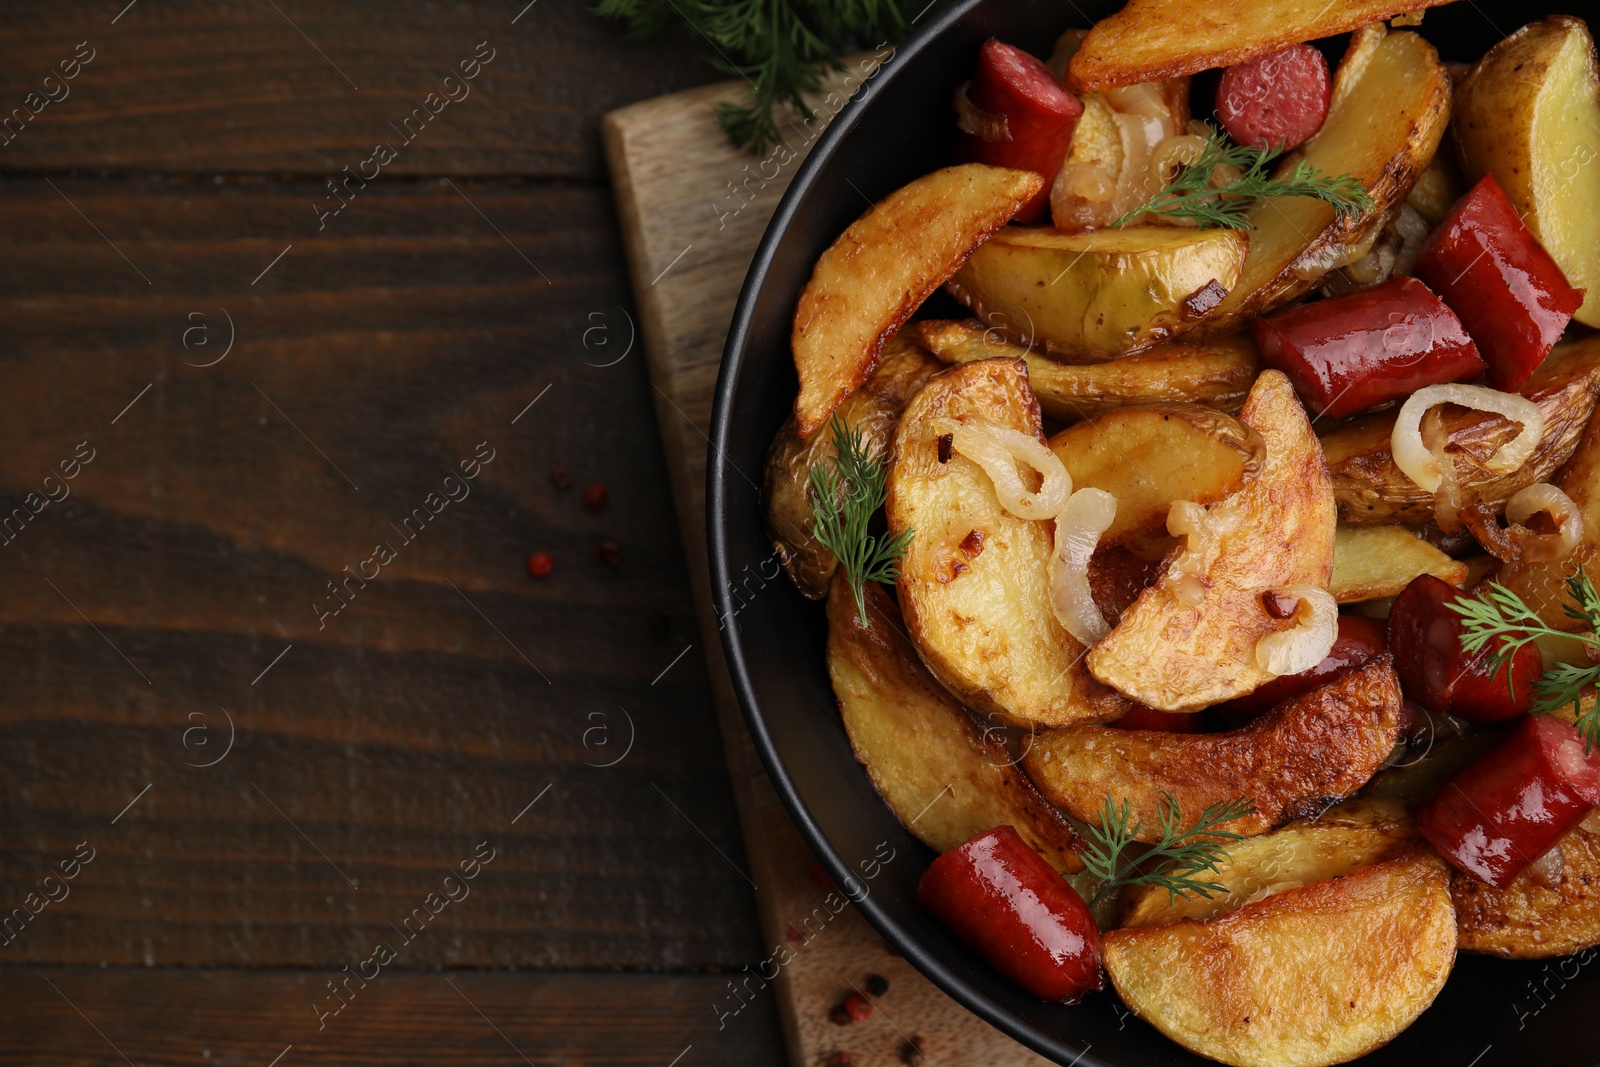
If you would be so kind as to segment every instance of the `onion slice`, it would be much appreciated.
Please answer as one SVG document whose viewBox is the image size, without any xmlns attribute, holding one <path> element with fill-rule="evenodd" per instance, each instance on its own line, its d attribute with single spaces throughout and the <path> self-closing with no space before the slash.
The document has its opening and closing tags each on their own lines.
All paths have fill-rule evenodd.
<svg viewBox="0 0 1600 1067">
<path fill-rule="evenodd" d="M 972 103 L 968 92 L 971 82 L 963 82 L 954 92 L 952 102 L 957 118 L 957 125 L 960 130 L 987 142 L 1003 142 L 1012 140 L 1007 118 L 1004 114 L 990 112 L 979 108 Z"/>
<path fill-rule="evenodd" d="M 1110 628 L 1093 599 L 1088 574 L 1090 560 L 1101 537 L 1113 522 L 1116 512 L 1116 498 L 1111 494 L 1098 488 L 1084 488 L 1072 494 L 1056 520 L 1054 550 L 1050 559 L 1048 574 L 1052 607 L 1057 618 L 1079 643 L 1090 647 L 1110 632 Z"/>
<path fill-rule="evenodd" d="M 1538 405 L 1524 397 L 1479 386 L 1456 384 L 1426 386 L 1413 394 L 1401 408 L 1391 435 L 1391 453 L 1398 468 L 1419 487 L 1429 492 L 1437 491 L 1443 479 L 1442 467 L 1422 439 L 1420 424 L 1425 413 L 1435 406 L 1447 403 L 1501 415 L 1521 425 L 1521 430 L 1515 438 L 1498 449 L 1486 464 L 1489 470 L 1502 474 L 1517 470 L 1532 456 L 1543 434 L 1544 418 Z"/>
<path fill-rule="evenodd" d="M 1062 510 L 1072 492 L 1072 479 L 1058 456 L 1032 435 L 982 420 L 952 423 L 952 450 L 978 464 L 989 477 L 1002 506 L 1013 515 L 1026 520 L 1040 521 L 1054 518 Z M 1042 482 L 1036 492 L 1028 489 L 1017 469 L 1017 461 L 1038 472 Z"/>
<path fill-rule="evenodd" d="M 1256 645 L 1256 661 L 1261 669 L 1278 676 L 1297 674 L 1321 663 L 1330 654 L 1337 636 L 1338 605 L 1332 594 L 1317 586 L 1299 585 L 1273 591 L 1276 596 L 1295 598 L 1298 602 L 1293 615 L 1293 626 L 1289 629 L 1269 634 L 1261 638 Z"/>
<path fill-rule="evenodd" d="M 1173 503 L 1168 511 L 1167 528 L 1171 535 L 1185 537 L 1184 551 L 1174 559 L 1165 576 L 1168 590 L 1181 608 L 1194 608 L 1203 600 L 1206 589 L 1206 578 L 1214 561 L 1223 535 L 1232 531 L 1237 520 L 1226 523 L 1203 506 L 1192 501 L 1181 500 Z"/>
<path fill-rule="evenodd" d="M 1549 562 L 1568 559 L 1581 543 L 1584 530 L 1582 515 L 1576 503 L 1560 489 L 1548 483 L 1536 483 L 1519 491 L 1507 501 L 1505 515 L 1512 528 L 1510 538 L 1518 550 L 1518 559 L 1522 561 Z M 1555 534 L 1536 534 L 1526 528 L 1527 521 L 1541 512 L 1549 515 L 1558 528 Z"/>
</svg>

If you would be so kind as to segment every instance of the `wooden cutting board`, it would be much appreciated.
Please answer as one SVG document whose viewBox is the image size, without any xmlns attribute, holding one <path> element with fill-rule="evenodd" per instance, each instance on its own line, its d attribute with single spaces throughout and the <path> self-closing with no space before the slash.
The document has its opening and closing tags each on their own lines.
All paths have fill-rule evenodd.
<svg viewBox="0 0 1600 1067">
<path fill-rule="evenodd" d="M 714 119 L 717 103 L 740 99 L 745 83 L 732 81 L 642 102 L 606 115 L 603 132 L 661 430 L 701 624 L 701 649 L 708 663 L 764 937 L 762 956 L 730 981 L 725 998 L 711 1007 L 725 1026 L 738 1026 L 738 1008 L 769 985 L 779 1002 L 791 1062 L 797 1067 L 826 1064 L 838 1051 L 851 1053 L 855 1065 L 925 1062 L 943 1067 L 1047 1064 L 944 995 L 892 951 L 851 906 L 822 926 L 813 918 L 830 888 L 770 783 L 747 731 L 728 677 L 711 603 L 704 520 L 704 486 L 714 385 L 736 298 L 766 224 L 800 163 L 833 112 L 873 67 L 873 56 L 852 57 L 819 95 L 816 121 L 785 117 L 786 143 L 758 158 L 731 148 Z M 890 982 L 869 1020 L 842 1026 L 829 1022 L 829 1011 L 853 990 L 866 991 L 872 974 Z M 770 963 L 793 952 L 770 984 Z M 906 1047 L 914 1041 L 926 1054 L 921 1060 Z"/>
</svg>

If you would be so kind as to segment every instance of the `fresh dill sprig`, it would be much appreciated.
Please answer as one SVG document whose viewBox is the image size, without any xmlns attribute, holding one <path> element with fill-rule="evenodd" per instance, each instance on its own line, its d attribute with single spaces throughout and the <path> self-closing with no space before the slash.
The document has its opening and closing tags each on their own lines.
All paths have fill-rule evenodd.
<svg viewBox="0 0 1600 1067">
<path fill-rule="evenodd" d="M 622 21 L 634 37 L 649 37 L 671 29 L 690 29 L 712 47 L 706 58 L 713 67 L 751 83 L 744 104 L 723 103 L 718 109 L 718 119 L 735 145 L 758 153 L 781 139 L 774 115 L 775 106 L 790 103 L 809 121 L 814 115 L 804 96 L 819 89 L 826 71 L 843 69 L 837 57 L 847 48 L 895 42 L 905 33 L 906 20 L 897 0 L 600 0 L 592 10 L 597 15 Z"/>
<path fill-rule="evenodd" d="M 1520 649 L 1542 637 L 1574 639 L 1600 649 L 1600 594 L 1585 571 L 1579 566 L 1566 582 L 1573 602 L 1565 608 L 1567 616 L 1587 628 L 1588 633 L 1559 630 L 1548 626 L 1516 593 L 1495 581 L 1478 597 L 1460 598 L 1445 605 L 1464 618 L 1460 638 L 1464 652 L 1475 656 L 1497 641 L 1488 658 L 1491 676 L 1508 663 Z M 1548 667 L 1532 689 L 1536 698 L 1529 711 L 1539 716 L 1573 705 L 1576 727 L 1585 738 L 1586 751 L 1600 743 L 1600 701 L 1594 701 L 1586 713 L 1581 706 L 1582 691 L 1600 681 L 1600 664 L 1587 665 L 1560 663 Z M 1506 669 L 1507 685 L 1512 686 L 1512 671 Z"/>
<path fill-rule="evenodd" d="M 875 536 L 868 532 L 870 520 L 887 499 L 887 466 L 872 456 L 863 433 L 851 431 L 839 414 L 834 414 L 830 424 L 836 460 L 813 465 L 809 471 L 815 538 L 835 556 L 851 587 L 861 626 L 867 626 L 864 587 L 867 580 L 891 585 L 898 576 L 898 565 L 915 532 L 908 529 L 892 539 L 886 534 Z"/>
<path fill-rule="evenodd" d="M 1129 827 L 1132 805 L 1124 799 L 1119 806 L 1108 794 L 1098 826 L 1088 826 L 1090 846 L 1079 854 L 1089 872 L 1105 882 L 1090 902 L 1091 906 L 1116 887 L 1133 884 L 1160 886 L 1169 892 L 1169 903 L 1195 892 L 1209 900 L 1214 893 L 1226 892 L 1225 885 L 1199 878 L 1204 872 L 1219 873 L 1219 864 L 1229 856 L 1221 842 L 1241 840 L 1244 835 L 1217 827 L 1255 813 L 1254 802 L 1240 797 L 1210 805 L 1191 827 L 1184 829 L 1180 803 L 1175 795 L 1162 789 L 1159 810 L 1162 837 L 1145 852 L 1129 860 L 1125 855 L 1142 828 L 1139 822 Z"/>
<path fill-rule="evenodd" d="M 1116 221 L 1112 227 L 1120 227 L 1148 213 L 1192 220 L 1202 228 L 1248 229 L 1250 210 L 1263 199 L 1282 197 L 1311 197 L 1329 204 L 1341 218 L 1372 208 L 1374 201 L 1358 179 L 1348 173 L 1328 178 L 1302 159 L 1287 178 L 1270 177 L 1266 169 L 1283 154 L 1282 148 L 1256 148 L 1234 144 L 1214 127 L 1208 126 L 1207 140 L 1195 160 L 1180 169 L 1173 181 L 1147 204 Z M 1217 169 L 1224 166 L 1240 171 L 1238 177 L 1216 188 L 1211 187 Z"/>
</svg>

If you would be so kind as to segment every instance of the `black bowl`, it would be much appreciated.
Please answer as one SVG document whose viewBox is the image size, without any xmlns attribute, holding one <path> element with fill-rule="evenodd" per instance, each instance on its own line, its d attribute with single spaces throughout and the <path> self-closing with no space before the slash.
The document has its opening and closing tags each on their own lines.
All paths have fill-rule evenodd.
<svg viewBox="0 0 1600 1067">
<path fill-rule="evenodd" d="M 731 326 L 717 391 L 708 477 L 708 523 L 715 602 L 732 676 L 758 749 L 787 807 L 816 853 L 870 922 L 901 954 L 955 999 L 1026 1045 L 1064 1064 L 1120 1066 L 1206 1064 L 1128 1013 L 1113 993 L 1096 994 L 1072 1007 L 1043 1003 L 1010 984 L 917 906 L 914 887 L 933 855 L 902 828 L 855 761 L 842 727 L 824 665 L 825 625 L 821 606 L 803 599 L 780 574 L 762 530 L 760 483 L 765 449 L 794 402 L 797 386 L 788 345 L 794 306 L 819 254 L 869 203 L 950 160 L 955 131 L 949 102 L 954 87 L 970 75 L 980 43 L 993 35 L 1044 56 L 1061 30 L 1111 13 L 1119 3 L 1056 4 L 963 0 L 921 26 L 835 119 L 783 198 L 756 255 Z M 1544 964 L 1462 957 L 1440 998 L 1405 1033 L 1364 1061 L 1376 1064 L 1441 1064 L 1459 1067 L 1538 1063 L 1543 1067 L 1593 1067 L 1600 1059 L 1600 1033 L 1587 1029 L 1589 1005 L 1600 1002 L 1600 968 L 1587 967 L 1589 953 Z M 1447 59 L 1472 60 L 1516 27 L 1553 10 L 1544 5 L 1479 1 L 1430 10 L 1423 30 Z"/>
</svg>

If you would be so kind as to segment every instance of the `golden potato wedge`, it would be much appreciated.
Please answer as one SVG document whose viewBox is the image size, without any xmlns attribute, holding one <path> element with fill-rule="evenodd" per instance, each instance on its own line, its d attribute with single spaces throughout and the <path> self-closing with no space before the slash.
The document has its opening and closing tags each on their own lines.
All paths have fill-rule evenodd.
<svg viewBox="0 0 1600 1067">
<path fill-rule="evenodd" d="M 1450 890 L 1456 907 L 1459 947 L 1464 951 L 1486 953 L 1514 959 L 1534 959 L 1566 955 L 1600 944 L 1600 835 L 1580 827 L 1559 841 L 1563 870 L 1556 885 L 1547 884 L 1534 870 L 1525 871 L 1502 891 L 1458 871 L 1453 877 Z"/>
<path fill-rule="evenodd" d="M 1253 801 L 1257 812 L 1228 824 L 1229 831 L 1253 835 L 1316 812 L 1362 787 L 1384 763 L 1397 743 L 1402 702 L 1397 678 L 1387 655 L 1312 692 L 1290 700 L 1243 728 L 1222 733 L 1190 734 L 1084 726 L 1038 734 L 1023 760 L 1024 769 L 1050 801 L 1074 818 L 1097 823 L 1106 797 L 1127 801 L 1142 841 L 1159 840 L 1161 791 L 1171 792 L 1190 821 L 1213 804 L 1243 797 Z"/>
<path fill-rule="evenodd" d="M 1593 414 L 1573 454 L 1552 480 L 1577 505 L 1583 520 L 1583 536 L 1570 558 L 1547 561 L 1516 561 L 1500 566 L 1495 578 L 1516 593 L 1553 629 L 1579 631 L 1584 626 L 1566 612 L 1576 606 L 1566 585 L 1574 564 L 1580 565 L 1593 580 L 1600 580 L 1600 418 Z M 1574 662 L 1584 662 L 1581 655 Z"/>
<path fill-rule="evenodd" d="M 948 364 L 995 358 L 1022 358 L 1027 364 L 1030 384 L 1045 415 L 1062 422 L 1073 422 L 1115 409 L 1147 403 L 1194 403 L 1236 415 L 1260 367 L 1254 345 L 1242 334 L 1201 342 L 1174 342 L 1108 362 L 1082 365 L 1059 363 L 1004 339 L 1000 332 L 975 321 L 926 320 L 917 324 L 923 345 Z"/>
<path fill-rule="evenodd" d="M 1079 47 L 1068 68 L 1067 82 L 1075 91 L 1086 92 L 1230 66 L 1302 42 L 1334 36 L 1399 15 L 1423 10 L 1451 0 L 1342 0 L 1330 4 L 1320 0 L 1226 0 L 1198 6 L 1179 0 L 1130 0 L 1122 11 L 1097 23 Z"/>
<path fill-rule="evenodd" d="M 1596 62 L 1594 41 L 1582 18 L 1554 16 L 1523 27 L 1483 56 L 1455 92 L 1455 127 L 1458 150 L 1468 180 L 1474 183 L 1491 171 L 1532 230 L 1575 287 L 1588 291 L 1576 318 L 1588 326 L 1600 326 L 1600 214 L 1593 209 L 1600 200 L 1600 71 Z"/>
<path fill-rule="evenodd" d="M 1340 605 L 1396 597 L 1413 579 L 1423 574 L 1430 574 L 1458 586 L 1464 584 L 1468 571 L 1467 564 L 1453 559 L 1408 528 L 1399 526 L 1351 527 L 1340 525 L 1336 532 L 1333 568 L 1329 589 Z"/>
<path fill-rule="evenodd" d="M 1015 765 L 1000 736 L 957 703 L 926 671 L 904 633 L 904 624 L 892 596 L 873 582 L 866 588 L 868 624 L 862 627 L 847 583 L 840 576 L 833 581 L 828 603 L 828 666 L 844 724 L 857 760 L 864 766 L 875 787 L 908 830 L 937 852 L 945 852 L 998 825 L 1008 824 L 1064 875 L 1084 869 L 1075 851 L 1078 835 Z"/>
<path fill-rule="evenodd" d="M 1116 515 L 1110 527 L 1100 536 L 1100 547 L 1118 545 L 1140 535 L 1163 530 L 1172 503 L 1184 499 L 1208 506 L 1234 494 L 1263 468 L 1266 447 L 1259 434 L 1230 416 L 1193 404 L 1169 404 L 1124 408 L 1076 424 L 1050 438 L 1048 443 L 1070 473 L 1074 488 L 1099 488 L 1116 497 Z"/>
<path fill-rule="evenodd" d="M 796 307 L 791 345 L 800 385 L 795 411 L 798 434 L 807 439 L 826 424 L 834 408 L 869 377 L 885 344 L 925 299 L 949 278 L 969 256 L 1038 192 L 1043 180 L 1033 172 L 968 164 L 945 168 L 919 178 L 874 205 L 852 225 L 821 255 Z"/>
<path fill-rule="evenodd" d="M 1429 1006 L 1447 979 L 1455 958 L 1455 923 L 1445 863 L 1429 850 L 1418 849 L 1347 875 L 1280 892 L 1217 918 L 1110 931 L 1103 939 L 1105 969 L 1118 993 L 1133 1011 L 1174 1041 L 1201 1055 L 1238 1067 L 1323 1067 L 1353 1059 L 1391 1040 Z"/>
<path fill-rule="evenodd" d="M 767 454 L 764 482 L 766 532 L 785 571 L 799 590 L 810 599 L 824 599 L 837 563 L 831 552 L 812 537 L 813 515 L 808 473 L 813 466 L 836 458 L 832 433 L 823 432 L 802 440 L 792 415 L 776 434 Z M 875 372 L 835 410 L 851 431 L 860 433 L 874 459 L 886 453 L 904 405 L 942 365 L 926 353 L 905 331 L 889 342 Z"/>
<path fill-rule="evenodd" d="M 1057 620 L 1048 595 L 1047 562 L 1053 546 L 1053 523 L 1019 519 L 1001 507 L 987 473 L 958 452 L 939 462 L 939 439 L 949 421 L 975 418 L 1041 437 L 1041 421 L 1022 360 L 997 359 L 955 366 L 933 377 L 908 405 L 895 436 L 888 478 L 887 518 L 891 535 L 915 531 L 900 567 L 897 585 L 910 636 L 930 672 L 970 708 L 1019 723 L 1056 726 L 1113 719 L 1124 712 L 1127 703 L 1090 677 L 1082 657 L 1083 648 Z"/>
<path fill-rule="evenodd" d="M 1095 362 L 1143 350 L 1183 335 L 1203 322 L 1239 278 L 1251 240 L 1241 231 L 1222 229 L 1205 230 L 1155 225 L 1136 226 L 1072 234 L 1047 229 L 1014 227 L 1001 231 L 972 255 L 947 283 L 947 289 L 978 316 L 1012 340 L 1076 361 Z"/>
<path fill-rule="evenodd" d="M 1448 126 L 1451 82 L 1432 45 L 1412 32 L 1386 33 L 1380 25 L 1358 31 L 1336 73 L 1330 111 L 1322 130 L 1280 168 L 1280 175 L 1302 158 L 1325 176 L 1349 174 L 1360 181 L 1374 201 L 1371 209 L 1340 219 L 1326 203 L 1308 198 L 1278 198 L 1262 201 L 1251 211 L 1251 251 L 1236 286 L 1201 326 L 1200 334 L 1224 333 L 1307 292 L 1329 272 L 1363 256 L 1387 216 L 1402 203 L 1431 161 Z M 1259 4 L 1262 13 L 1276 12 L 1278 4 Z"/>
<path fill-rule="evenodd" d="M 1532 483 L 1547 480 L 1573 453 L 1600 396 L 1600 336 L 1558 346 L 1519 392 L 1539 405 L 1545 420 L 1544 434 L 1534 454 L 1521 469 L 1502 475 L 1486 468 L 1489 457 L 1518 432 L 1518 426 L 1497 415 L 1447 407 L 1443 422 L 1450 439 L 1445 451 L 1452 457 L 1465 508 L 1482 503 L 1499 509 L 1512 494 Z M 1341 522 L 1354 526 L 1426 524 L 1434 519 L 1434 495 L 1421 489 L 1395 466 L 1389 448 L 1396 413 L 1391 411 L 1360 416 L 1326 432 L 1321 441 L 1333 482 Z"/>
<path fill-rule="evenodd" d="M 1359 798 L 1341 803 L 1318 817 L 1289 824 L 1279 830 L 1226 845 L 1227 857 L 1206 879 L 1225 888 L 1209 898 L 1198 894 L 1175 897 L 1159 886 L 1139 886 L 1130 891 L 1120 926 L 1127 928 L 1162 925 L 1186 919 L 1201 920 L 1217 918 L 1275 894 L 1352 873 L 1358 869 L 1396 858 L 1416 848 L 1419 838 L 1411 810 L 1405 802 L 1391 798 Z"/>
<path fill-rule="evenodd" d="M 1321 451 L 1287 377 L 1274 369 L 1260 375 L 1239 418 L 1259 433 L 1266 446 L 1265 464 L 1241 491 L 1209 508 L 1206 522 L 1216 533 L 1169 553 L 1167 569 L 1157 583 L 1144 591 L 1114 629 L 1091 650 L 1087 659 L 1093 676 L 1130 699 L 1165 711 L 1194 711 L 1252 691 L 1273 677 L 1257 663 L 1256 647 L 1261 638 L 1294 625 L 1267 612 L 1261 594 L 1291 586 L 1327 588 L 1332 568 L 1335 528 L 1334 497 Z"/>
</svg>

